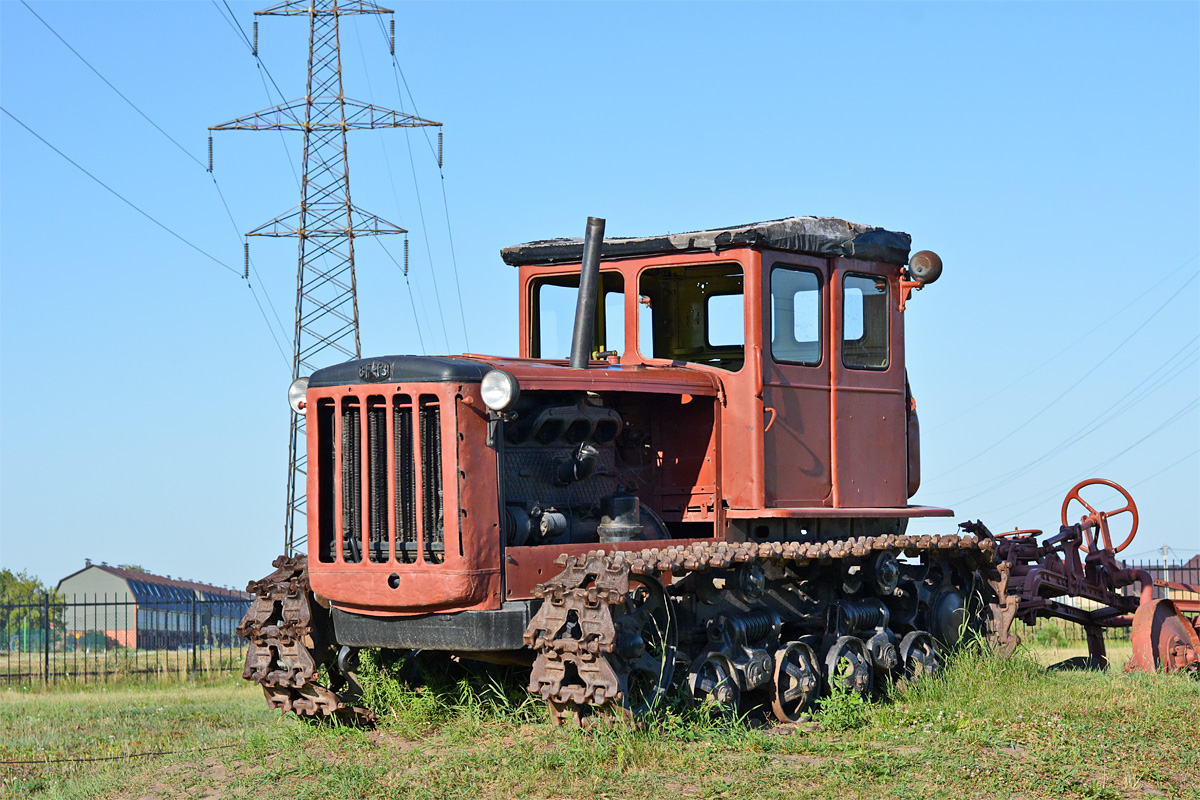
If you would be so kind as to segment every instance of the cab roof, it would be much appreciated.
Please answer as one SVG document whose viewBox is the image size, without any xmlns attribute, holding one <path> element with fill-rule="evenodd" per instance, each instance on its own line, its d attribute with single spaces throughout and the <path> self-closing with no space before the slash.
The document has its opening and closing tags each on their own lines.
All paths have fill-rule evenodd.
<svg viewBox="0 0 1200 800">
<path fill-rule="evenodd" d="M 604 238 L 601 259 L 612 259 L 693 252 L 715 252 L 735 248 L 770 249 L 823 256 L 841 256 L 903 265 L 907 263 L 911 242 L 910 235 L 833 218 L 804 216 L 723 228 L 647 237 Z M 530 242 L 503 248 L 500 254 L 505 263 L 513 266 L 562 264 L 582 261 L 583 238 L 562 238 Z"/>
</svg>

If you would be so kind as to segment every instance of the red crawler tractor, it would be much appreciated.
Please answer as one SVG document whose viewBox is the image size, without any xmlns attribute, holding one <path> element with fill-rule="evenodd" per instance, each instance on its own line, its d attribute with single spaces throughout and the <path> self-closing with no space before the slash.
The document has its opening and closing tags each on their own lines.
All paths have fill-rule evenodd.
<svg viewBox="0 0 1200 800">
<path fill-rule="evenodd" d="M 984 628 L 1006 601 L 993 538 L 983 527 L 947 536 L 907 536 L 908 519 L 951 516 L 951 510 L 908 505 L 921 480 L 917 415 L 905 372 L 903 311 L 910 292 L 938 279 L 942 262 L 930 251 L 909 255 L 910 236 L 832 219 L 806 217 L 653 238 L 603 239 L 603 220 L 588 219 L 587 236 L 504 248 L 502 259 L 520 269 L 520 356 L 380 357 L 323 368 L 292 387 L 293 408 L 306 415 L 308 555 L 278 558 L 274 574 L 248 587 L 257 596 L 239 631 L 250 640 L 245 677 L 262 685 L 272 706 L 309 716 L 368 721 L 370 713 L 353 706 L 353 655 L 362 647 L 444 651 L 469 659 L 530 665 L 530 690 L 546 700 L 556 721 L 608 710 L 638 716 L 657 704 L 681 669 L 694 693 L 731 709 L 750 702 L 768 703 L 779 720 L 795 720 L 835 679 L 865 694 L 881 682 L 938 670 L 938 648 Z M 335 684 L 316 683 L 322 665 Z"/>
</svg>

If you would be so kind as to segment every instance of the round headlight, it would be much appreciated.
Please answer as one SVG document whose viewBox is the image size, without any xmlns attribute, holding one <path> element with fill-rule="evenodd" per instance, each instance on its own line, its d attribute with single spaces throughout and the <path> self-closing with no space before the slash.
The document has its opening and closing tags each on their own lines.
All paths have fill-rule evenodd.
<svg viewBox="0 0 1200 800">
<path fill-rule="evenodd" d="M 909 264 L 909 272 L 913 279 L 923 285 L 931 284 L 939 278 L 942 272 L 943 266 L 941 259 L 935 252 L 924 250 L 913 255 Z"/>
<path fill-rule="evenodd" d="M 481 395 L 486 406 L 493 411 L 502 412 L 510 410 L 516 403 L 520 393 L 520 388 L 516 378 L 506 371 L 495 369 L 485 374 L 481 382 Z"/>
<path fill-rule="evenodd" d="M 309 377 L 300 377 L 291 383 L 288 392 L 288 399 L 290 407 L 297 413 L 304 413 L 307 388 L 309 383 Z"/>
</svg>

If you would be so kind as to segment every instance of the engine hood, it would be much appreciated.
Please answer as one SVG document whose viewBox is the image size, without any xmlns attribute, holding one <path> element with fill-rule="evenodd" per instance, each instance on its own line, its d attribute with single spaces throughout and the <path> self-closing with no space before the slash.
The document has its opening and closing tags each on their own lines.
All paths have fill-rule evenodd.
<svg viewBox="0 0 1200 800">
<path fill-rule="evenodd" d="M 317 370 L 310 377 L 309 388 L 317 388 L 374 383 L 428 383 L 432 382 L 479 383 L 487 372 L 494 368 L 503 369 L 515 375 L 523 390 L 633 391 L 713 396 L 719 394 L 720 380 L 716 375 L 696 367 L 667 365 L 617 365 L 597 361 L 587 369 L 571 369 L 565 362 L 472 355 L 462 356 L 434 356 L 392 355 L 350 361 Z"/>
<path fill-rule="evenodd" d="M 391 355 L 350 361 L 317 370 L 310 377 L 309 387 L 313 388 L 372 383 L 422 383 L 437 382 L 478 383 L 491 368 L 490 364 L 473 358 L 416 356 L 412 355 Z"/>
</svg>

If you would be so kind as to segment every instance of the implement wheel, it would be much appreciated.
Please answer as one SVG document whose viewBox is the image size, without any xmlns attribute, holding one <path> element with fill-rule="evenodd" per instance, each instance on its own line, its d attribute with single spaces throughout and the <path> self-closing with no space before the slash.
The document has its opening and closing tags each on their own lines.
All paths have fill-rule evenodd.
<svg viewBox="0 0 1200 800">
<path fill-rule="evenodd" d="M 1125 672 L 1137 671 L 1152 672 L 1160 670 L 1175 672 L 1187 670 L 1200 675 L 1200 635 L 1169 599 L 1159 599 L 1140 605 L 1134 616 L 1131 634 L 1132 656 L 1125 666 Z"/>
</svg>

